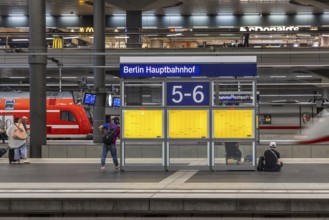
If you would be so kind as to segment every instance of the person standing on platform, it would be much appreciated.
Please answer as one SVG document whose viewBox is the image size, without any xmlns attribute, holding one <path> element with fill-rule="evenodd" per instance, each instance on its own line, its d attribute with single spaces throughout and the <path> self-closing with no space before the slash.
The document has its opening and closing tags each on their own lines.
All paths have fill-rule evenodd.
<svg viewBox="0 0 329 220">
<path fill-rule="evenodd" d="M 111 143 L 106 142 L 105 144 L 104 139 L 103 137 L 103 141 L 101 157 L 101 167 L 100 171 L 103 172 L 105 171 L 105 164 L 108 151 L 110 151 L 113 161 L 114 164 L 116 169 L 119 169 L 119 165 L 117 157 L 117 153 L 116 142 L 117 139 L 120 134 L 120 121 L 118 117 L 113 118 L 113 119 L 111 123 L 106 123 L 99 126 L 100 131 L 105 135 L 113 136 L 113 140 L 111 140 Z"/>
<path fill-rule="evenodd" d="M 21 131 L 26 133 L 26 136 L 24 137 L 27 137 L 27 134 L 25 129 L 21 122 L 21 120 L 19 117 L 15 117 L 14 120 L 14 124 L 13 124 L 8 128 L 6 132 L 8 137 L 9 144 L 9 148 L 14 149 L 14 160 L 20 163 L 21 158 L 22 159 L 25 161 L 22 163 L 26 164 L 30 164 L 30 163 L 27 159 L 27 155 L 26 138 L 24 139 L 15 138 L 14 139 L 13 134 L 16 129 L 20 129 Z"/>
<path fill-rule="evenodd" d="M 283 166 L 283 164 L 280 158 L 280 153 L 276 150 L 276 142 L 270 142 L 269 149 L 264 152 L 265 164 L 264 171 L 271 172 L 279 172 Z"/>
<path fill-rule="evenodd" d="M 249 35 L 250 37 L 249 28 L 247 27 L 245 27 L 246 31 L 247 32 L 243 34 L 243 43 L 244 47 L 249 47 Z"/>
</svg>

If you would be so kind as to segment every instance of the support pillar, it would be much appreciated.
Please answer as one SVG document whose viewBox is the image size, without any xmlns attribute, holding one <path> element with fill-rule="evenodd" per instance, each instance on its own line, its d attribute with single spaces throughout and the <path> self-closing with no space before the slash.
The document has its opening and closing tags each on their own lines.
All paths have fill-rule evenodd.
<svg viewBox="0 0 329 220">
<path fill-rule="evenodd" d="M 328 100 L 328 88 L 323 88 L 322 93 L 322 95 L 323 101 L 327 102 Z"/>
<path fill-rule="evenodd" d="M 33 158 L 41 158 L 41 146 L 47 144 L 46 135 L 46 68 L 47 60 L 46 55 L 35 55 L 29 55 L 30 75 L 30 148 L 31 152 L 30 156 Z M 29 0 L 29 53 L 47 53 L 46 38 L 45 0 Z"/>
<path fill-rule="evenodd" d="M 106 91 L 105 82 L 105 68 L 104 70 L 105 62 L 105 55 L 94 55 L 94 89 L 97 95 L 96 102 L 94 106 L 93 129 L 93 139 L 94 143 L 102 143 L 102 135 L 98 127 L 105 122 L 105 111 Z M 105 53 L 105 5 L 104 0 L 98 0 L 94 2 L 94 48 L 93 53 Z"/>
<path fill-rule="evenodd" d="M 142 46 L 141 37 L 140 32 L 142 28 L 142 11 L 126 11 L 126 29 L 128 38 L 127 41 L 127 48 L 141 48 Z"/>
</svg>

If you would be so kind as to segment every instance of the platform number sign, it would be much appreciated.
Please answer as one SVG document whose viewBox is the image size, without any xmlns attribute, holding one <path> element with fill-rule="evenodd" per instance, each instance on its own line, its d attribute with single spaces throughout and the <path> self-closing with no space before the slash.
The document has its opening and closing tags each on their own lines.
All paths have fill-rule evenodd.
<svg viewBox="0 0 329 220">
<path fill-rule="evenodd" d="M 168 82 L 167 85 L 167 106 L 204 106 L 209 105 L 209 83 L 207 82 Z"/>
</svg>

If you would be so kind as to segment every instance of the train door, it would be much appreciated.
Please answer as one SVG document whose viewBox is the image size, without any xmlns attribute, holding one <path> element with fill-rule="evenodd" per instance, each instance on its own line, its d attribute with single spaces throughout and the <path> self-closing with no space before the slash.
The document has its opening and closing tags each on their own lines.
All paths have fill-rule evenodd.
<svg viewBox="0 0 329 220">
<path fill-rule="evenodd" d="M 13 125 L 14 120 L 14 116 L 12 115 L 0 115 L 0 128 L 2 128 L 6 130 L 12 123 Z"/>
</svg>

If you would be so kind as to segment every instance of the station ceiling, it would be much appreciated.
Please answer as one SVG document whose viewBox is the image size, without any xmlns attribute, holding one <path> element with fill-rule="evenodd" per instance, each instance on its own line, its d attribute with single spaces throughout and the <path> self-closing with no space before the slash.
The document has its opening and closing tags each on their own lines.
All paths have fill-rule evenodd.
<svg viewBox="0 0 329 220">
<path fill-rule="evenodd" d="M 288 14 L 307 13 L 321 13 L 329 11 L 329 1 L 325 0 L 105 0 L 106 10 L 106 15 L 119 14 L 124 14 L 126 10 L 142 10 L 145 15 L 149 14 L 156 15 L 215 15 L 223 13 L 238 14 L 258 13 L 261 14 L 284 13 Z M 74 14 L 77 15 L 93 15 L 93 0 L 46 0 L 46 13 L 52 15 Z M 23 14 L 28 15 L 28 4 L 29 0 L 0 0 L 0 15 L 19 14 Z"/>
<path fill-rule="evenodd" d="M 208 15 L 231 14 L 241 15 L 246 14 L 275 14 L 324 13 L 329 13 L 329 0 L 105 0 L 105 15 L 124 14 L 126 10 L 142 10 L 144 15 Z M 327 82 L 329 69 L 325 67 L 317 68 L 304 68 L 294 67 L 292 68 L 259 68 L 258 74 L 260 77 L 260 83 L 272 83 L 272 84 L 285 82 L 298 83 L 314 83 Z M 65 15 L 69 14 L 80 15 L 93 15 L 93 0 L 46 0 L 46 13 L 52 15 Z M 2 68 L 0 71 L 0 76 L 1 84 L 10 86 L 2 86 L 0 90 L 7 90 L 21 88 L 28 91 L 28 70 L 24 69 Z M 91 85 L 94 82 L 92 78 L 93 74 L 92 69 L 75 72 L 69 69 L 62 69 L 62 76 L 71 78 L 67 78 L 60 80 L 63 84 L 63 91 L 67 88 L 79 90 L 84 82 Z M 29 0 L 0 0 L 0 16 L 4 16 L 14 14 L 29 14 L 28 6 Z M 58 89 L 59 73 L 59 69 L 51 69 L 47 71 L 47 83 L 55 85 L 50 89 Z M 113 83 L 117 80 L 113 78 L 114 72 L 108 72 Z M 284 78 L 271 78 L 270 75 L 284 75 Z M 313 76 L 309 78 L 297 78 L 296 75 Z M 69 84 L 73 87 L 65 87 L 64 84 Z M 16 83 L 17 87 L 11 86 Z M 9 78 L 10 76 L 18 78 Z M 23 76 L 27 78 L 19 78 Z"/>
</svg>

